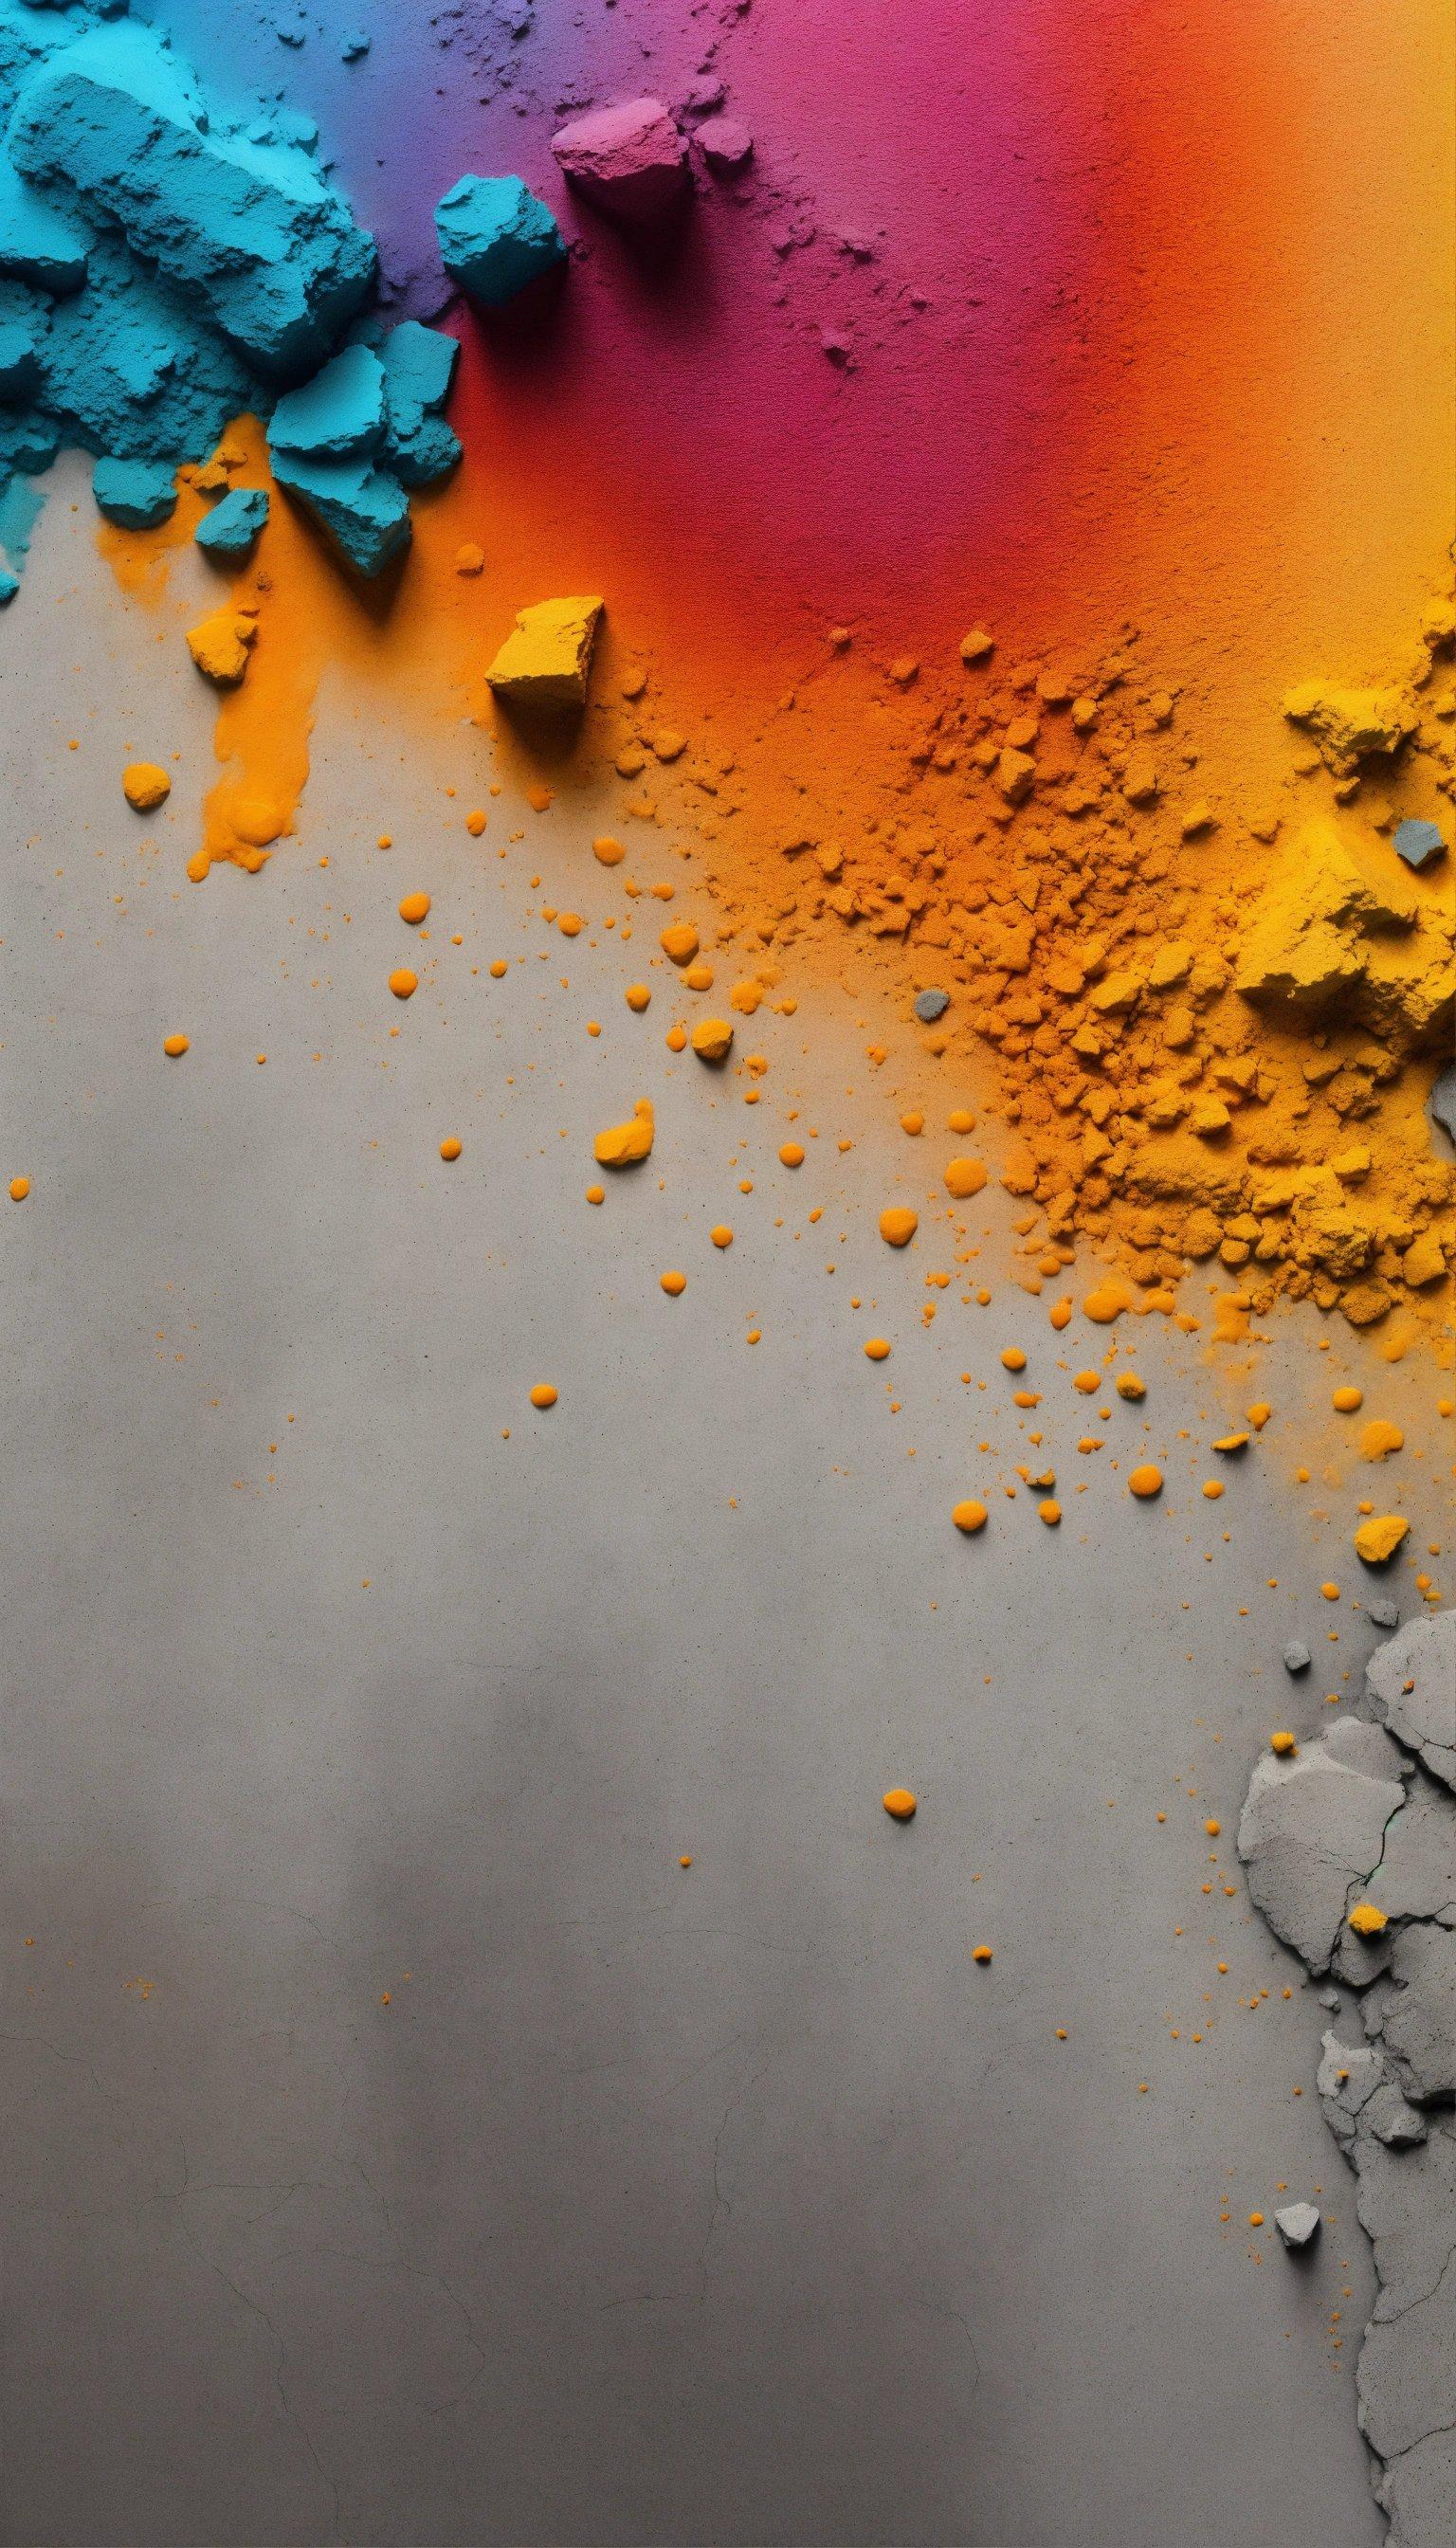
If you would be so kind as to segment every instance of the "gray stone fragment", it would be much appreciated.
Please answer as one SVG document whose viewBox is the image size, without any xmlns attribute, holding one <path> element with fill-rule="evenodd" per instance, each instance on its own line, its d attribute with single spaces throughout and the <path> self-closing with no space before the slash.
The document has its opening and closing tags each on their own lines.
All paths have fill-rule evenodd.
<svg viewBox="0 0 1456 2548">
<path fill-rule="evenodd" d="M 1366 1897 L 1393 1920 L 1438 1921 L 1456 1926 L 1456 1818 L 1444 1789 L 1419 1770 L 1410 1783 L 1406 1802 L 1387 1828 L 1383 1857 L 1364 1889 Z"/>
<path fill-rule="evenodd" d="M 920 1022 L 931 1025 L 943 1015 L 950 1004 L 950 995 L 941 988 L 927 988 L 917 995 L 914 1004 L 915 1015 Z"/>
<path fill-rule="evenodd" d="M 1370 2133 L 1392 2149 L 1412 2148 L 1425 2140 L 1428 2128 L 1424 2118 L 1409 2100 L 1394 2080 L 1388 2079 L 1379 2086 L 1366 2105 L 1361 2120 L 1361 2129 Z"/>
<path fill-rule="evenodd" d="M 1289 1640 L 1283 1648 L 1283 1661 L 1286 1668 L 1292 1675 L 1308 1670 L 1312 1659 L 1310 1649 L 1299 1640 Z"/>
<path fill-rule="evenodd" d="M 1456 1609 L 1414 1617 L 1366 1664 L 1366 1687 L 1372 1713 L 1409 1749 L 1417 1753 L 1427 1770 L 1448 1787 L 1456 1791 Z"/>
<path fill-rule="evenodd" d="M 1262 1756 L 1251 1780 L 1237 1832 L 1237 1854 L 1248 1869 L 1250 1892 L 1270 1925 L 1318 1974 L 1326 1970 L 1339 1943 L 1351 1885 L 1364 1880 L 1381 1861 L 1386 1826 L 1404 1801 L 1402 1754 L 1377 1728 L 1349 1718 L 1293 1757 Z"/>
<path fill-rule="evenodd" d="M 1456 1063 L 1452 1063 L 1440 1074 L 1434 1085 L 1430 1101 L 1430 1113 L 1434 1122 L 1441 1127 L 1452 1143 L 1456 1145 Z"/>
<path fill-rule="evenodd" d="M 1395 1629 L 1400 1623 L 1400 1613 L 1397 1602 L 1383 1598 L 1372 1602 L 1369 1607 L 1369 1616 L 1374 1624 L 1386 1630 Z"/>
<path fill-rule="evenodd" d="M 1340 1994 L 1334 1987 L 1326 1986 L 1318 1991 L 1317 1997 L 1320 2005 L 1329 2011 L 1338 2013 L 1342 2005 Z"/>
<path fill-rule="evenodd" d="M 1307 2247 L 1320 2231 L 1320 2216 L 1317 2207 L 1309 2202 L 1299 2202 L 1277 2210 L 1274 2216 L 1275 2224 L 1287 2249 L 1298 2250 Z"/>
</svg>

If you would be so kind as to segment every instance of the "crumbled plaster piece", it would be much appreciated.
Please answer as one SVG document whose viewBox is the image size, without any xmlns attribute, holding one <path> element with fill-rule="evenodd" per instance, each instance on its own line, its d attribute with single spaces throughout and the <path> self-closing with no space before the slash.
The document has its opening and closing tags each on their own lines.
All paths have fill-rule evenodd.
<svg viewBox="0 0 1456 2548">
<path fill-rule="evenodd" d="M 529 710 L 572 711 L 585 707 L 595 635 L 604 605 L 600 596 L 571 596 L 531 605 L 517 615 L 515 627 L 498 653 L 486 676 L 491 688 L 512 704 Z"/>
<path fill-rule="evenodd" d="M 1276 2211 L 1274 2218 L 1275 2226 L 1287 2249 L 1295 2251 L 1308 2247 L 1318 2234 L 1320 2227 L 1320 2216 L 1317 2207 L 1309 2202 L 1299 2202 Z"/>
<path fill-rule="evenodd" d="M 1410 1773 L 1398 1746 L 1376 1728 L 1351 1717 L 1291 1758 L 1264 1753 L 1254 1771 L 1240 1820 L 1236 1848 L 1247 1868 L 1251 1894 L 1271 1926 L 1317 1973 L 1327 1969 L 1339 1944 L 1353 1883 L 1365 1881 L 1381 1860 L 1386 1826 L 1405 1800 L 1403 1774 Z"/>
<path fill-rule="evenodd" d="M 575 120 L 556 133 L 551 148 L 569 182 L 599 209 L 630 228 L 646 229 L 660 226 L 679 209 L 688 189 L 687 146 L 667 106 L 660 99 L 645 97 Z"/>
<path fill-rule="evenodd" d="M 478 307 L 498 309 L 566 258 L 566 245 L 552 212 L 515 176 L 484 177 L 468 173 L 457 180 L 435 207 L 435 226 L 444 269 Z"/>
<path fill-rule="evenodd" d="M 1418 1754 L 1427 1771 L 1456 1792 L 1456 1610 L 1414 1618 L 1371 1659 L 1365 1672 L 1371 1713 L 1408 1749 Z"/>
</svg>

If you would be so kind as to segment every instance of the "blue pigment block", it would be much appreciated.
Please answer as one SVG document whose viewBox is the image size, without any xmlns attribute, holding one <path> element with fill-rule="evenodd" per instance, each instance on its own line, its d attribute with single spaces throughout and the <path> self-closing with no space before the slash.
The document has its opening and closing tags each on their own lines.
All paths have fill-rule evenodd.
<svg viewBox="0 0 1456 2548">
<path fill-rule="evenodd" d="M 392 436 L 389 456 L 392 467 L 405 485 L 412 489 L 433 484 L 449 474 L 459 463 L 463 453 L 460 441 L 447 421 L 439 415 L 427 415 L 410 437 L 396 442 Z"/>
<path fill-rule="evenodd" d="M 88 242 L 82 230 L 49 206 L 36 190 L 24 184 L 8 162 L 0 157 L 0 274 L 25 282 L 57 297 L 79 291 L 87 276 Z"/>
<path fill-rule="evenodd" d="M 195 534 L 196 544 L 211 556 L 227 561 L 246 556 L 268 519 L 268 496 L 263 490 L 235 489 L 228 492 L 199 524 Z"/>
<path fill-rule="evenodd" d="M 1425 819 L 1408 818 L 1399 824 L 1394 835 L 1394 848 L 1410 867 L 1418 869 L 1442 855 L 1446 846 L 1442 833 L 1434 822 Z"/>
<path fill-rule="evenodd" d="M 17 321 L 0 321 L 0 401 L 11 404 L 30 399 L 40 386 L 41 368 L 34 336 L 28 327 Z"/>
<path fill-rule="evenodd" d="M 19 589 L 19 578 L 9 569 L 0 565 L 0 607 L 8 606 L 15 596 Z"/>
<path fill-rule="evenodd" d="M 332 359 L 311 381 L 279 400 L 267 428 L 270 450 L 322 460 L 353 459 L 378 450 L 385 437 L 385 373 L 378 355 L 365 346 L 354 344 Z"/>
<path fill-rule="evenodd" d="M 446 194 L 436 208 L 435 220 L 443 266 L 473 301 L 485 308 L 499 308 L 565 258 L 567 248 L 550 209 L 531 194 L 520 179 L 512 176 L 489 178 L 465 174 Z"/>
<path fill-rule="evenodd" d="M 459 341 L 452 335 L 410 319 L 392 329 L 380 349 L 384 369 L 386 409 L 390 427 L 411 428 L 424 413 L 441 409 L 450 389 L 459 352 Z"/>
<path fill-rule="evenodd" d="M 376 466 L 368 455 L 338 461 L 280 452 L 273 457 L 276 481 L 301 500 L 350 565 L 366 578 L 377 576 L 390 560 L 406 548 L 411 537 L 408 495 L 398 478 Z"/>
<path fill-rule="evenodd" d="M 98 507 L 108 519 L 124 528 L 138 530 L 156 528 L 169 518 L 176 504 L 175 470 L 171 465 L 152 461 L 103 458 L 96 462 L 93 474 L 93 491 Z"/>
<path fill-rule="evenodd" d="M 87 31 L 34 65 L 21 82 L 6 136 L 10 163 L 26 178 L 63 181 L 100 228 L 121 233 L 133 253 L 152 263 L 265 374 L 292 379 L 317 364 L 365 298 L 375 273 L 375 248 L 310 156 L 292 137 L 247 138 L 212 120 L 192 76 L 161 38 L 134 20 Z"/>
</svg>

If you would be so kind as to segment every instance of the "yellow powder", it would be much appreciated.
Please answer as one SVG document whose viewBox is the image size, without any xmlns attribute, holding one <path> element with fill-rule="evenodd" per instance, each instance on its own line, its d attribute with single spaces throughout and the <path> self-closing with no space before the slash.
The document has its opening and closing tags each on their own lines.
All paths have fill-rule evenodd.
<svg viewBox="0 0 1456 2548">
<path fill-rule="evenodd" d="M 662 1274 L 660 1281 L 662 1290 L 671 1297 L 680 1297 L 686 1287 L 686 1276 L 677 1269 L 669 1269 Z"/>
<path fill-rule="evenodd" d="M 171 780 L 167 771 L 152 763 L 139 762 L 129 765 L 123 772 L 123 789 L 128 802 L 136 810 L 145 812 L 153 810 L 162 804 L 170 793 Z"/>
<path fill-rule="evenodd" d="M 388 987 L 397 999 L 404 1001 L 411 997 L 417 987 L 417 977 L 410 968 L 402 967 L 391 972 L 388 978 Z"/>
<path fill-rule="evenodd" d="M 975 1499 L 966 1499 L 955 1504 L 952 1514 L 953 1524 L 965 1535 L 971 1535 L 983 1529 L 988 1517 L 986 1507 Z"/>
<path fill-rule="evenodd" d="M 944 1172 L 944 1182 L 949 1193 L 955 1200 L 966 1200 L 980 1192 L 987 1182 L 987 1170 L 979 1160 L 967 1157 L 956 1157 L 949 1162 Z"/>
<path fill-rule="evenodd" d="M 893 1818 L 902 1821 L 907 1821 L 913 1817 L 917 1809 L 917 1800 L 913 1792 L 905 1788 L 895 1787 L 885 1792 L 882 1800 L 884 1811 Z"/>
<path fill-rule="evenodd" d="M 631 1120 L 606 1129 L 597 1135 L 593 1147 L 594 1157 L 599 1165 L 618 1168 L 644 1161 L 652 1150 L 655 1133 L 654 1111 L 650 1100 L 644 1098 L 636 1101 Z"/>
<path fill-rule="evenodd" d="M 184 1033 L 173 1033 L 164 1038 L 162 1047 L 164 1054 L 171 1058 L 181 1057 L 190 1047 L 190 1040 Z"/>
<path fill-rule="evenodd" d="M 426 918 L 431 907 L 429 895 L 421 890 L 406 894 L 399 903 L 399 917 L 409 925 L 417 926 Z"/>
<path fill-rule="evenodd" d="M 698 931 L 689 923 L 672 924 L 661 933 L 660 944 L 672 962 L 680 966 L 687 965 L 699 951 Z"/>
<path fill-rule="evenodd" d="M 1360 1522 L 1354 1534 L 1354 1546 L 1358 1555 L 1367 1565 L 1378 1566 L 1388 1563 L 1409 1533 L 1410 1523 L 1404 1517 L 1388 1514 Z"/>
<path fill-rule="evenodd" d="M 734 1030 L 730 1021 L 710 1017 L 699 1020 L 691 1029 L 690 1042 L 693 1052 L 705 1062 L 718 1063 L 726 1058 L 733 1042 Z"/>
<path fill-rule="evenodd" d="M 532 1407 L 541 1410 L 549 1410 L 558 1403 L 558 1391 L 554 1385 L 543 1383 L 539 1383 L 532 1386 L 529 1392 L 529 1400 Z"/>
<path fill-rule="evenodd" d="M 459 1159 L 462 1154 L 463 1144 L 457 1137 L 447 1137 L 439 1143 L 439 1155 L 444 1162 L 452 1162 Z"/>
<path fill-rule="evenodd" d="M 891 1349 L 889 1341 L 878 1337 L 870 1337 L 864 1344 L 864 1351 L 868 1358 L 874 1361 L 881 1361 L 889 1356 Z"/>
<path fill-rule="evenodd" d="M 1139 1500 L 1151 1500 L 1160 1494 L 1163 1482 L 1161 1472 L 1154 1464 L 1146 1463 L 1138 1466 L 1130 1474 L 1128 1481 L 1129 1491 Z"/>
<path fill-rule="evenodd" d="M 900 1249 L 908 1244 L 918 1228 L 918 1215 L 907 1207 L 889 1207 L 881 1212 L 878 1223 L 879 1232 L 886 1244 Z"/>
</svg>

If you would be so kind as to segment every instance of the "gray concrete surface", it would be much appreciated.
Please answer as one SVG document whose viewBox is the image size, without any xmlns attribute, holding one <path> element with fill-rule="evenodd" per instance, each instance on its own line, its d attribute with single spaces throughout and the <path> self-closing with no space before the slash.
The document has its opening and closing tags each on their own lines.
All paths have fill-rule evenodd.
<svg viewBox="0 0 1456 2548">
<path fill-rule="evenodd" d="M 1060 1341 L 986 1253 L 991 1309 L 923 1289 L 939 1235 L 892 1259 L 872 1232 L 878 1204 L 938 1172 L 888 1129 L 903 1038 L 869 1099 L 864 1031 L 800 981 L 797 1017 L 754 1021 L 771 1066 L 761 1107 L 663 1050 L 666 1001 L 630 1020 L 604 912 L 625 907 L 558 811 L 500 862 L 509 799 L 477 849 L 458 822 L 486 768 L 477 735 L 425 752 L 377 703 L 324 698 L 306 822 L 263 877 L 184 882 L 211 721 L 180 645 L 113 592 L 80 513 L 53 500 L 1 644 L 12 837 L 3 902 L 5 1173 L 33 1176 L 28 1203 L 6 1208 L 6 2417 L 3 2539 L 36 2548 L 125 2543 L 963 2543 L 1000 2548 L 1364 2548 L 1380 2539 L 1351 2379 L 1373 2277 L 1313 2085 L 1323 2012 L 1250 1906 L 1232 1855 L 1237 1806 L 1270 1722 L 1315 1723 L 1323 1693 L 1285 1681 L 1284 1638 L 1324 1638 L 1328 1533 L 1290 1484 L 1305 1410 L 1328 1388 L 1312 1321 L 1261 1359 L 1277 1417 L 1217 1514 L 1195 1499 L 1210 1423 L 1249 1391 L 1151 1320 L 1135 1334 L 1149 1421 L 1170 1485 L 1154 1526 L 1099 1461 L 1056 1538 L 999 1494 L 982 1539 L 958 1541 L 948 1508 L 1025 1456 L 996 1349 L 1022 1340 L 1064 1481 L 1083 1418 L 1064 1376 L 1109 1340 L 1078 1321 Z M 647 1088 L 660 1102 L 653 1166 L 599 1212 L 583 1204 L 591 1134 Z M 384 997 L 404 888 L 436 896 L 420 993 L 405 1012 Z M 1243 2224 L 1317 2188 L 1338 2223 L 1302 2266 Z M 139 830 L 115 782 L 134 750 L 184 752 L 168 817 Z M 822 1140 L 797 1184 L 774 1160 L 792 1102 Z M 1375 1639 L 1347 1600 L 1326 1668 L 1355 1676 Z M 571 948 L 529 915 L 548 894 L 593 924 Z M 1427 1405 L 1426 1380 L 1408 1364 L 1387 1375 L 1389 1411 Z M 922 1800 L 906 1829 L 877 1800 L 901 1780 Z M 873 1326 L 896 1339 L 880 1371 L 859 1349 Z M 524 1403 L 542 1376 L 562 1392 L 548 1419 Z"/>
</svg>

